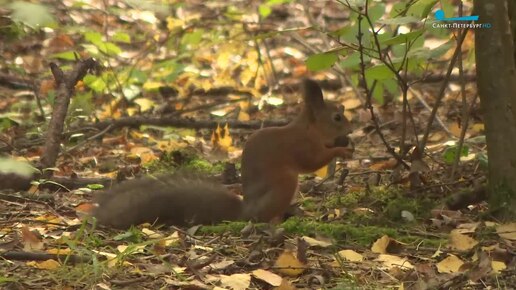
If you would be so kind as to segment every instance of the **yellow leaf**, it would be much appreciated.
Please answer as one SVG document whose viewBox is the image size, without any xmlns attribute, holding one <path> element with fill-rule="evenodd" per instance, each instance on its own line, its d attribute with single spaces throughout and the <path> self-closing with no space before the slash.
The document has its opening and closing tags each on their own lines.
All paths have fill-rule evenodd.
<svg viewBox="0 0 516 290">
<path fill-rule="evenodd" d="M 146 81 L 143 85 L 143 89 L 147 91 L 153 91 L 159 89 L 159 88 L 164 86 L 164 83 L 160 82 L 150 81 Z"/>
<path fill-rule="evenodd" d="M 284 279 L 283 278 L 281 284 L 277 287 L 273 288 L 273 290 L 296 290 L 297 288 L 291 284 L 288 280 Z"/>
<path fill-rule="evenodd" d="M 460 268 L 464 263 L 461 259 L 454 255 L 450 254 L 449 253 L 448 257 L 436 264 L 437 269 L 439 273 L 454 273 L 458 272 Z"/>
<path fill-rule="evenodd" d="M 67 248 L 61 249 L 53 248 L 51 249 L 47 249 L 46 252 L 50 254 L 68 255 L 72 253 L 71 249 Z"/>
<path fill-rule="evenodd" d="M 499 236 L 505 239 L 510 240 L 516 240 L 516 222 L 512 222 L 514 223 L 503 224 L 496 227 L 496 231 Z"/>
<path fill-rule="evenodd" d="M 139 98 L 133 101 L 140 107 L 140 108 L 142 112 L 148 111 L 149 110 L 156 106 L 155 102 L 152 100 L 145 98 Z"/>
<path fill-rule="evenodd" d="M 328 172 L 328 165 L 326 165 L 319 169 L 314 172 L 317 177 L 323 178 L 327 176 Z"/>
<path fill-rule="evenodd" d="M 255 278 L 263 281 L 267 283 L 272 286 L 280 286 L 282 282 L 282 277 L 269 271 L 261 269 L 257 269 L 252 272 L 252 274 Z"/>
<path fill-rule="evenodd" d="M 507 268 L 506 264 L 505 263 L 501 261 L 497 261 L 493 260 L 491 263 L 491 266 L 494 272 L 498 274 L 499 273 Z"/>
<path fill-rule="evenodd" d="M 476 132 L 480 132 L 479 133 L 484 131 L 485 129 L 485 127 L 483 123 L 476 123 L 472 125 L 472 130 Z"/>
<path fill-rule="evenodd" d="M 307 236 L 303 236 L 302 239 L 311 247 L 320 247 L 325 248 L 330 246 L 333 245 L 331 242 L 322 240 L 318 240 Z"/>
<path fill-rule="evenodd" d="M 384 235 L 373 243 L 371 250 L 373 253 L 386 254 L 387 252 L 387 248 L 391 240 L 391 238 L 386 235 Z"/>
<path fill-rule="evenodd" d="M 382 262 L 383 266 L 382 268 L 387 269 L 395 268 L 406 269 L 412 269 L 414 268 L 412 264 L 405 258 L 402 258 L 397 256 L 385 254 L 380 254 L 376 260 Z"/>
<path fill-rule="evenodd" d="M 136 155 L 139 157 L 140 157 L 142 164 L 147 164 L 154 160 L 158 159 L 158 158 L 150 148 L 144 147 L 132 147 L 130 151 L 131 153 Z"/>
<path fill-rule="evenodd" d="M 345 109 L 349 110 L 350 109 L 354 109 L 360 107 L 362 104 L 359 98 L 353 97 L 354 98 L 349 98 L 343 101 L 342 104 L 345 108 Z"/>
<path fill-rule="evenodd" d="M 40 269 L 48 270 L 52 270 L 57 268 L 60 267 L 60 263 L 52 259 L 50 259 L 45 261 L 40 262 L 32 261 L 25 263 L 29 266 L 31 266 Z"/>
<path fill-rule="evenodd" d="M 303 273 L 306 268 L 306 265 L 297 259 L 297 257 L 290 251 L 284 251 L 278 258 L 275 263 L 275 267 L 279 268 L 278 271 L 283 274 L 294 277 L 298 276 Z"/>
<path fill-rule="evenodd" d="M 247 274 L 234 274 L 229 276 L 225 275 L 220 275 L 221 279 L 220 281 L 223 286 L 234 290 L 245 290 L 249 288 L 251 279 L 251 275 Z"/>
<path fill-rule="evenodd" d="M 360 254 L 353 250 L 342 250 L 337 253 L 342 259 L 353 262 L 359 262 L 364 260 L 364 259 L 363 255 Z"/>
<path fill-rule="evenodd" d="M 249 114 L 241 110 L 239 113 L 238 118 L 239 121 L 249 121 L 250 119 L 250 118 Z"/>
<path fill-rule="evenodd" d="M 172 140 L 165 140 L 163 141 L 156 141 L 156 148 L 157 148 L 162 151 L 167 152 L 171 152 L 185 147 L 187 145 L 184 143 L 180 143 L 176 141 Z"/>
<path fill-rule="evenodd" d="M 224 128 L 222 128 L 218 125 L 216 129 L 212 134 L 212 136 L 211 140 L 214 147 L 220 150 L 221 149 L 226 152 L 231 148 L 232 142 L 232 138 L 229 132 L 229 127 L 227 123 Z"/>
<path fill-rule="evenodd" d="M 450 234 L 450 247 L 457 250 L 462 251 L 466 251 L 471 249 L 477 245 L 478 243 L 479 242 L 470 237 L 466 235 L 460 233 L 460 230 L 452 230 Z"/>
<path fill-rule="evenodd" d="M 460 137 L 461 131 L 462 130 L 461 128 L 457 122 L 454 122 L 449 125 L 449 131 L 456 137 Z"/>
<path fill-rule="evenodd" d="M 171 17 L 170 15 L 166 20 L 167 22 L 167 28 L 170 32 L 171 31 L 177 30 L 182 28 L 184 24 L 185 24 L 183 20 Z"/>
</svg>

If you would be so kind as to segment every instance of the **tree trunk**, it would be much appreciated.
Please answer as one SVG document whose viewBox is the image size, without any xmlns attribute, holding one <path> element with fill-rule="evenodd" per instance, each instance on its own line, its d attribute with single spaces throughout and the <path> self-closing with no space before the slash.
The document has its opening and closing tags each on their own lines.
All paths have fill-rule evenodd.
<svg viewBox="0 0 516 290">
<path fill-rule="evenodd" d="M 477 81 L 478 91 L 484 116 L 488 151 L 488 174 L 490 198 L 490 209 L 501 218 L 512 219 L 516 217 L 516 150 L 514 150 L 516 143 L 516 75 L 513 39 L 509 17 L 509 13 L 506 0 L 474 0 L 475 14 L 479 16 L 479 23 L 491 23 L 491 28 L 479 28 L 475 30 L 475 42 Z"/>
</svg>

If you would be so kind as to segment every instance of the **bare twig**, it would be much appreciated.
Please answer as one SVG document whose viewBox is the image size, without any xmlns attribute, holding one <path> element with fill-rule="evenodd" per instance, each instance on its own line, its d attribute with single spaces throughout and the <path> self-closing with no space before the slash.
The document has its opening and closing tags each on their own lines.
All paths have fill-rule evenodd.
<svg viewBox="0 0 516 290">
<path fill-rule="evenodd" d="M 54 167 L 59 152 L 65 120 L 71 98 L 74 92 L 74 88 L 78 81 L 84 77 L 88 71 L 92 69 L 97 65 L 94 59 L 90 58 L 83 61 L 78 61 L 73 70 L 66 75 L 64 73 L 56 64 L 52 63 L 51 62 L 50 67 L 56 83 L 56 96 L 51 119 L 46 136 L 43 153 L 41 157 L 41 164 L 42 168 Z M 48 171 L 47 175 L 51 174 L 51 171 Z"/>
<path fill-rule="evenodd" d="M 462 32 L 457 41 L 457 46 L 453 55 L 450 61 L 446 75 L 446 77 L 443 82 L 440 89 L 437 99 L 435 103 L 428 121 L 427 126 L 422 139 L 418 146 L 419 148 L 418 152 L 419 156 L 416 156 L 420 159 L 422 157 L 431 129 L 432 124 L 437 115 L 437 111 L 441 104 L 448 83 L 448 79 L 452 71 L 459 56 L 461 49 L 462 44 L 468 32 L 468 27 L 462 31 Z"/>
</svg>

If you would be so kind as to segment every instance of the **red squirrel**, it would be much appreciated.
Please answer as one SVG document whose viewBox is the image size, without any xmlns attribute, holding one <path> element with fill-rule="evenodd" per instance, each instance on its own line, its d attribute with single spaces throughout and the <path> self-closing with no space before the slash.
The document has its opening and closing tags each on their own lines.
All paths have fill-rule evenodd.
<svg viewBox="0 0 516 290">
<path fill-rule="evenodd" d="M 324 100 L 321 88 L 314 80 L 304 80 L 302 84 L 303 108 L 297 117 L 286 126 L 263 128 L 251 135 L 244 146 L 241 169 L 243 189 L 243 200 L 220 185 L 200 180 L 194 180 L 179 176 L 163 176 L 155 178 L 148 177 L 129 181 L 114 187 L 109 192 L 98 194 L 97 199 L 98 206 L 93 213 L 99 223 L 116 228 L 125 228 L 145 222 L 175 225 L 194 224 L 210 224 L 228 220 L 250 220 L 258 222 L 269 222 L 281 219 L 290 205 L 297 189 L 299 174 L 312 172 L 326 165 L 335 157 L 350 158 L 354 150 L 345 146 L 347 136 L 352 130 L 351 124 L 343 115 L 344 107 Z"/>
</svg>

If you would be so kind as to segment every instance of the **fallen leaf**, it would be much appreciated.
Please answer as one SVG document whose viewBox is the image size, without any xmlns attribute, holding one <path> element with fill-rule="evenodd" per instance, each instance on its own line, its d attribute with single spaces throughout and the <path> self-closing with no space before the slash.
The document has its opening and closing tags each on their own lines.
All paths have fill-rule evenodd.
<svg viewBox="0 0 516 290">
<path fill-rule="evenodd" d="M 412 264 L 408 261 L 408 259 L 393 255 L 384 254 L 380 254 L 376 260 L 382 262 L 383 266 L 382 268 L 387 269 L 395 268 L 406 269 L 412 269 L 414 268 Z"/>
<path fill-rule="evenodd" d="M 494 259 L 491 263 L 492 270 L 496 273 L 498 274 L 499 273 L 507 268 L 507 266 L 504 262 L 500 261 L 496 261 Z"/>
<path fill-rule="evenodd" d="M 384 235 L 372 244 L 371 251 L 375 253 L 383 254 L 392 253 L 396 253 L 400 252 L 401 248 L 404 244 L 400 242 L 393 239 L 386 235 Z"/>
<path fill-rule="evenodd" d="M 265 282 L 272 286 L 276 287 L 281 285 L 283 280 L 282 277 L 269 271 L 261 269 L 257 269 L 252 272 L 252 275 L 256 278 Z"/>
<path fill-rule="evenodd" d="M 509 223 L 507 224 L 503 224 L 496 227 L 496 231 L 499 236 L 505 239 L 510 240 L 516 240 L 516 223 Z"/>
<path fill-rule="evenodd" d="M 448 257 L 447 257 L 438 263 L 436 265 L 437 269 L 439 273 L 454 273 L 458 272 L 460 268 L 464 263 L 461 259 L 456 256 L 452 254 L 449 254 Z"/>
<path fill-rule="evenodd" d="M 465 223 L 458 225 L 456 231 L 459 233 L 463 234 L 474 233 L 479 225 L 480 225 L 480 222 L 475 222 L 477 223 Z"/>
<path fill-rule="evenodd" d="M 220 281 L 223 287 L 227 287 L 234 290 L 245 290 L 249 288 L 251 280 L 251 275 L 249 274 L 235 274 L 231 275 L 221 275 L 220 277 Z"/>
<path fill-rule="evenodd" d="M 291 284 L 288 280 L 284 279 L 283 278 L 281 285 L 272 289 L 277 290 L 296 290 L 297 288 Z"/>
<path fill-rule="evenodd" d="M 278 268 L 277 271 L 283 274 L 294 277 L 298 276 L 306 270 L 306 265 L 299 261 L 296 256 L 292 252 L 287 250 L 282 253 L 278 258 L 275 263 L 275 267 Z"/>
<path fill-rule="evenodd" d="M 452 249 L 455 249 L 461 251 L 466 251 L 470 250 L 475 247 L 478 243 L 478 241 L 466 235 L 462 234 L 457 230 L 452 230 L 449 237 L 450 239 L 450 244 L 449 244 Z"/>
<path fill-rule="evenodd" d="M 60 267 L 60 263 L 52 259 L 50 259 L 45 261 L 40 262 L 32 261 L 25 263 L 29 266 L 31 266 L 40 269 L 48 270 L 52 270 L 57 268 Z"/>
<path fill-rule="evenodd" d="M 325 248 L 333 245 L 332 243 L 328 241 L 318 240 L 307 236 L 303 236 L 302 239 L 311 247 L 320 247 Z"/>
<path fill-rule="evenodd" d="M 22 244 L 24 245 L 24 249 L 25 251 L 38 250 L 42 250 L 44 246 L 44 244 L 38 236 L 34 233 L 30 231 L 28 227 L 24 226 L 21 230 Z"/>
<path fill-rule="evenodd" d="M 359 262 L 364 260 L 364 259 L 363 255 L 360 254 L 353 250 L 349 250 L 342 250 L 337 253 L 342 259 L 353 262 Z"/>
</svg>

